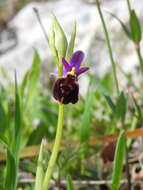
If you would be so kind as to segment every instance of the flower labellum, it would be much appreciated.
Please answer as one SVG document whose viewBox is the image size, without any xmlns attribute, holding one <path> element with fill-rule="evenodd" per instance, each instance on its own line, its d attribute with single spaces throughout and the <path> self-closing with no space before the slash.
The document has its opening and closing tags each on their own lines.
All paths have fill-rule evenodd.
<svg viewBox="0 0 143 190">
<path fill-rule="evenodd" d="M 79 87 L 78 82 L 78 76 L 88 70 L 89 70 L 89 67 L 86 67 L 80 68 L 80 66 L 82 62 L 84 57 L 84 53 L 81 51 L 76 51 L 73 55 L 69 63 L 63 58 L 62 57 L 62 62 L 64 66 L 63 73 L 63 77 L 58 79 L 57 80 L 54 85 L 53 90 L 53 94 L 54 98 L 60 102 L 60 103 L 65 104 L 71 103 L 75 104 L 78 100 Z M 55 73 L 50 73 L 56 75 L 57 72 L 53 72 Z"/>
<path fill-rule="evenodd" d="M 75 76 L 73 76 L 69 74 L 69 75 L 66 76 L 68 77 L 59 78 L 56 82 L 53 88 L 53 94 L 54 98 L 63 104 L 73 103 L 74 105 L 78 100 L 79 86 L 75 78 Z"/>
</svg>

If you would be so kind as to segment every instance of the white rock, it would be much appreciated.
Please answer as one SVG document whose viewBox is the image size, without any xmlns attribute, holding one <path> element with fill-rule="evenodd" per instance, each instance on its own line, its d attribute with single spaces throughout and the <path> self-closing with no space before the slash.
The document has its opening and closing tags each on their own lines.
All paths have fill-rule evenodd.
<svg viewBox="0 0 143 190">
<path fill-rule="evenodd" d="M 16 28 L 18 40 L 17 46 L 12 49 L 5 54 L 1 56 L 0 63 L 6 69 L 13 75 L 13 70 L 17 69 L 18 77 L 20 80 L 27 69 L 28 69 L 32 62 L 33 52 L 33 48 L 37 49 L 43 61 L 51 60 L 51 52 L 45 39 L 33 10 L 34 7 L 38 9 L 41 16 L 41 18 L 46 30 L 48 31 L 50 23 L 50 16 L 52 12 L 57 16 L 60 22 L 65 29 L 69 37 L 71 30 L 72 24 L 76 19 L 77 25 L 77 30 L 78 34 L 76 44 L 76 49 L 80 49 L 84 51 L 86 55 L 88 64 L 93 66 L 92 72 L 96 73 L 97 75 L 102 76 L 106 71 L 110 69 L 110 62 L 107 49 L 106 49 L 102 27 L 96 6 L 92 4 L 88 4 L 81 0 L 61 0 L 59 1 L 50 1 L 46 3 L 31 3 L 21 10 L 9 24 L 12 27 Z M 122 65 L 125 70 L 131 70 L 137 62 L 137 58 L 134 49 L 133 45 L 129 42 L 121 31 L 121 27 L 118 22 L 105 12 L 104 14 L 107 25 L 112 43 L 112 45 L 117 62 Z M 107 10 L 119 16 L 122 21 L 127 22 L 128 18 L 128 12 L 127 8 L 126 1 L 120 0 L 116 1 L 105 1 L 102 5 L 103 10 Z M 137 1 L 133 0 L 132 3 L 133 7 L 137 9 L 138 14 L 141 15 L 143 8 L 141 1 Z M 51 65 L 50 67 L 55 67 Z"/>
</svg>

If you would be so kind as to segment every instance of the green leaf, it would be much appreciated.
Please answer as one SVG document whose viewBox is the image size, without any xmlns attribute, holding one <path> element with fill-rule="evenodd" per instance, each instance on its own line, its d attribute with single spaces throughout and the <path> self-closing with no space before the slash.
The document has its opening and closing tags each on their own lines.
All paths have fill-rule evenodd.
<svg viewBox="0 0 143 190">
<path fill-rule="evenodd" d="M 76 35 L 76 22 L 73 26 L 71 37 L 68 47 L 67 52 L 66 58 L 69 62 L 71 58 L 74 50 L 75 41 Z"/>
<path fill-rule="evenodd" d="M 27 99 L 26 104 L 28 104 L 32 102 L 33 100 L 34 102 L 34 97 L 36 96 L 38 89 L 38 84 L 40 77 L 40 67 L 41 61 L 38 53 L 35 49 L 35 53 L 32 66 L 30 71 L 29 72 L 29 76 L 28 80 L 29 80 L 27 92 Z"/>
<path fill-rule="evenodd" d="M 102 81 L 94 77 L 94 79 L 93 80 L 96 85 L 97 92 L 98 90 L 102 95 L 106 96 L 110 96 L 110 92 L 106 86 L 104 85 Z"/>
<path fill-rule="evenodd" d="M 4 133 L 5 129 L 6 131 L 6 127 L 7 121 L 6 123 L 7 118 L 6 117 L 6 113 L 4 109 L 4 107 L 2 103 L 2 101 L 0 98 L 0 132 L 3 133 Z"/>
<path fill-rule="evenodd" d="M 43 188 L 42 189 L 44 175 L 43 166 L 42 161 L 43 163 L 43 151 L 44 145 L 43 140 L 41 143 L 39 155 L 38 160 L 37 168 L 36 175 L 35 186 L 35 190 L 42 190 Z"/>
<path fill-rule="evenodd" d="M 105 11 L 108 13 L 117 20 L 120 24 L 124 32 L 130 40 L 131 39 L 132 39 L 131 33 L 127 26 L 121 21 L 123 20 L 120 20 L 117 16 L 112 13 L 109 12 L 109 11 Z"/>
<path fill-rule="evenodd" d="M 87 142 L 89 138 L 90 134 L 90 122 L 92 111 L 93 102 L 94 96 L 93 92 L 92 92 L 88 94 L 86 100 L 85 107 L 82 120 L 80 132 L 80 136 L 81 142 Z"/>
<path fill-rule="evenodd" d="M 140 35 L 142 34 L 141 29 L 140 23 L 138 18 L 134 10 L 132 10 L 130 16 L 130 26 L 132 38 L 133 41 L 138 44 L 141 40 L 142 36 Z"/>
<path fill-rule="evenodd" d="M 9 154 L 11 161 L 12 162 L 15 162 L 15 181 L 13 181 L 14 185 L 15 190 L 16 189 L 17 183 L 18 170 L 19 164 L 20 149 L 21 143 L 21 114 L 20 103 L 20 99 L 18 89 L 17 81 L 16 72 L 15 73 L 15 120 L 14 137 L 13 151 L 14 157 L 14 161 L 12 160 L 10 152 Z M 11 166 L 8 165 L 11 169 L 10 173 L 11 171 L 12 173 L 12 169 Z M 9 165 L 9 162 L 8 163 Z"/>
<path fill-rule="evenodd" d="M 19 156 L 20 147 L 21 135 L 21 112 L 20 103 L 20 99 L 18 90 L 17 81 L 16 72 L 15 74 L 15 131 L 14 144 L 13 151 L 16 158 L 17 163 L 18 162 Z"/>
<path fill-rule="evenodd" d="M 3 189 L 8 190 L 16 190 L 16 180 L 17 176 L 16 178 L 17 174 L 16 163 L 14 156 L 8 147 L 7 148 L 7 156 L 6 165 L 6 169 L 5 184 L 5 188 Z"/>
<path fill-rule="evenodd" d="M 52 22 L 52 24 L 55 36 L 55 46 L 58 54 L 58 58 L 60 59 L 66 56 L 67 46 L 68 46 L 67 39 L 63 30 L 57 19 L 55 15 L 53 15 Z"/>
<path fill-rule="evenodd" d="M 73 185 L 71 176 L 68 174 L 67 177 L 67 190 L 74 190 L 74 186 Z"/>
<path fill-rule="evenodd" d="M 123 121 L 124 121 L 127 109 L 127 100 L 123 92 L 121 92 L 119 97 L 118 97 L 116 105 L 115 114 L 116 118 L 121 119 Z"/>
<path fill-rule="evenodd" d="M 131 123 L 130 130 L 135 130 L 137 126 L 138 120 L 135 115 L 132 119 Z M 134 140 L 135 139 L 130 138 L 128 139 L 127 140 L 127 147 L 130 147 L 132 143 Z"/>
<path fill-rule="evenodd" d="M 122 131 L 120 134 L 119 138 L 118 138 L 115 154 L 114 165 L 113 169 L 112 182 L 112 190 L 119 190 L 120 185 L 120 181 L 122 173 L 123 163 L 125 150 L 126 142 L 125 133 Z"/>
<path fill-rule="evenodd" d="M 0 140 L 4 145 L 4 146 L 8 147 L 8 140 L 4 135 L 0 134 Z"/>
<path fill-rule="evenodd" d="M 116 105 L 115 107 L 115 105 L 110 97 L 111 96 L 105 96 L 105 98 L 113 113 L 115 112 Z"/>
<path fill-rule="evenodd" d="M 16 171 L 17 171 L 16 167 L 16 163 L 14 155 L 10 149 L 9 147 L 10 147 L 8 143 L 8 139 L 4 136 L 0 134 L 0 141 L 3 143 L 7 150 L 6 168 L 5 176 L 4 189 L 7 190 L 16 190 L 15 181 L 16 183 Z"/>
<path fill-rule="evenodd" d="M 24 98 L 27 84 L 28 83 L 29 75 L 29 71 L 27 71 L 24 76 L 20 87 L 20 92 L 21 98 Z"/>
</svg>

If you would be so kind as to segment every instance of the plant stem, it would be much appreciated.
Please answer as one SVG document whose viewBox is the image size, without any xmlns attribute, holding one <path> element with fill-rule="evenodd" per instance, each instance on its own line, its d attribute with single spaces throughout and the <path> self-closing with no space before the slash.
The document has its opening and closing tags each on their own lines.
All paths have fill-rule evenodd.
<svg viewBox="0 0 143 190">
<path fill-rule="evenodd" d="M 141 69 L 142 75 L 143 78 L 143 61 L 141 53 L 140 45 L 138 45 L 140 44 L 136 45 L 136 50 L 138 57 Z"/>
<path fill-rule="evenodd" d="M 127 0 L 127 4 L 129 12 L 130 14 L 131 12 L 131 7 L 130 0 Z"/>
<path fill-rule="evenodd" d="M 128 151 L 127 142 L 126 140 L 125 154 L 126 168 L 127 177 L 128 185 L 128 190 L 131 190 L 131 178 L 129 169 L 128 156 Z"/>
<path fill-rule="evenodd" d="M 43 185 L 43 190 L 47 190 L 49 189 L 50 181 L 53 171 L 57 157 L 60 147 L 61 140 L 62 134 L 63 123 L 64 115 L 64 106 L 63 104 L 59 104 L 59 110 L 58 119 L 57 130 L 56 135 L 55 142 L 52 152 L 49 162 L 48 167 L 45 174 Z"/>
<path fill-rule="evenodd" d="M 106 40 L 106 43 L 108 48 L 110 59 L 112 66 L 113 74 L 116 86 L 117 94 L 119 94 L 119 88 L 117 76 L 116 70 L 116 66 L 113 56 L 112 49 L 110 43 L 110 41 L 107 29 L 103 16 L 100 6 L 99 0 L 96 0 L 97 6 L 98 11 L 100 16 L 103 27 L 104 32 Z"/>
<path fill-rule="evenodd" d="M 42 22 L 41 19 L 38 9 L 34 8 L 33 9 L 33 10 L 35 13 L 39 23 L 41 27 L 43 33 L 45 37 L 45 38 L 49 44 L 49 41 L 46 31 Z"/>
<path fill-rule="evenodd" d="M 128 156 L 128 151 L 127 140 L 126 138 L 125 147 L 125 158 L 126 170 L 128 185 L 128 190 L 131 190 L 131 179 L 129 167 Z M 124 131 L 125 133 L 125 120 L 120 121 L 122 122 L 122 128 Z"/>
</svg>

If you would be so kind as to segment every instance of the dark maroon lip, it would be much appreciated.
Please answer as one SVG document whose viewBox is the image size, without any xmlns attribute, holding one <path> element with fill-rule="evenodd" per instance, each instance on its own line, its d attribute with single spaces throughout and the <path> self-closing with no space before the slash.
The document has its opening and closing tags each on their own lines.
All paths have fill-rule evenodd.
<svg viewBox="0 0 143 190">
<path fill-rule="evenodd" d="M 65 76 L 67 77 L 58 78 L 53 87 L 53 95 L 56 100 L 63 104 L 67 104 L 70 103 L 74 104 L 77 103 L 78 99 L 79 90 L 79 86 L 76 80 L 76 77 L 69 74 L 69 75 Z"/>
</svg>

